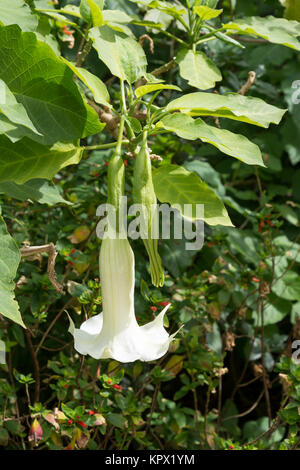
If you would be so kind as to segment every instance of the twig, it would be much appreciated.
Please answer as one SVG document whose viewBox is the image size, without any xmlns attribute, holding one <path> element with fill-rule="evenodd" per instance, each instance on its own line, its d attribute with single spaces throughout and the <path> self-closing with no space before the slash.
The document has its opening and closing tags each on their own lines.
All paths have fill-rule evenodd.
<svg viewBox="0 0 300 470">
<path fill-rule="evenodd" d="M 254 71 L 250 71 L 248 74 L 248 78 L 246 82 L 240 89 L 238 92 L 239 94 L 244 95 L 246 94 L 254 83 L 256 79 L 256 74 Z"/>
<path fill-rule="evenodd" d="M 272 419 L 272 415 L 270 399 L 268 387 L 268 378 L 266 369 L 265 364 L 265 353 L 264 330 L 264 299 L 265 295 L 263 291 L 264 289 L 263 285 L 264 281 L 261 280 L 261 286 L 259 300 L 259 308 L 261 316 L 261 355 L 262 361 L 263 377 L 264 390 L 266 402 L 269 421 L 269 426 L 271 423 Z"/>
<path fill-rule="evenodd" d="M 277 416 L 274 420 L 274 421 L 272 425 L 269 429 L 258 436 L 258 437 L 251 441 L 246 444 L 243 445 L 243 447 L 248 447 L 246 446 L 252 445 L 258 442 L 258 441 L 264 437 L 269 437 L 279 426 L 281 421 L 279 415 L 280 411 L 281 411 L 289 399 L 287 396 L 281 405 L 279 410 L 278 411 Z"/>
<path fill-rule="evenodd" d="M 241 42 L 247 43 L 260 44 L 270 44 L 270 42 L 264 39 L 258 38 L 256 38 L 246 37 L 238 35 L 229 35 L 233 38 Z"/>
<path fill-rule="evenodd" d="M 62 308 L 58 313 L 54 319 L 53 319 L 43 336 L 35 351 L 36 356 L 37 355 L 39 350 L 43 344 L 48 335 L 48 334 L 51 330 L 56 322 L 58 320 L 72 300 L 72 298 L 68 300 L 68 301 Z"/>
<path fill-rule="evenodd" d="M 239 418 L 245 416 L 253 411 L 258 405 L 264 394 L 264 389 L 260 394 L 259 396 L 252 406 L 244 412 L 241 413 L 236 415 L 230 416 L 228 416 L 222 419 L 223 422 L 231 419 Z"/>
<path fill-rule="evenodd" d="M 205 407 L 204 424 L 204 432 L 205 440 L 209 446 L 207 431 L 207 421 L 208 411 L 210 399 L 210 388 L 208 388 L 207 393 Z"/>
<path fill-rule="evenodd" d="M 45 252 L 49 254 L 48 261 L 47 273 L 50 281 L 55 289 L 60 293 L 64 294 L 63 288 L 57 281 L 55 269 L 55 262 L 57 254 L 56 248 L 53 243 L 48 243 L 50 244 L 39 246 L 27 246 L 20 249 L 21 257 L 27 257 L 31 256 Z"/>
<path fill-rule="evenodd" d="M 145 39 L 147 39 L 149 43 L 150 52 L 153 54 L 154 52 L 154 43 L 152 38 L 147 34 L 142 34 L 144 35 L 140 36 L 139 41 L 140 45 L 143 46 L 143 43 Z"/>
<path fill-rule="evenodd" d="M 39 401 L 40 387 L 40 372 L 39 363 L 37 359 L 37 355 L 35 351 L 34 350 L 33 345 L 31 339 L 31 335 L 28 329 L 27 328 L 24 332 L 28 343 L 29 351 L 31 355 L 33 362 L 34 369 L 35 387 L 34 403 L 36 403 Z"/>
</svg>

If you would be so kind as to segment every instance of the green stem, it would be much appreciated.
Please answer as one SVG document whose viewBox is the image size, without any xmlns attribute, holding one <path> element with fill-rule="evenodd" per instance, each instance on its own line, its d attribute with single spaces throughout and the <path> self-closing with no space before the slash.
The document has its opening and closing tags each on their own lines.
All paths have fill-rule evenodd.
<svg viewBox="0 0 300 470">
<path fill-rule="evenodd" d="M 67 10 L 61 9 L 47 9 L 35 8 L 35 11 L 43 13 L 49 13 L 66 14 L 72 16 L 74 16 L 78 18 L 81 18 L 81 15 L 78 13 Z"/>
<path fill-rule="evenodd" d="M 106 144 L 102 144 L 90 146 L 85 146 L 85 150 L 89 151 L 96 150 L 103 150 L 113 148 L 117 146 L 118 144 L 118 142 L 116 141 L 111 143 Z M 129 140 L 122 140 L 121 145 L 127 145 L 129 144 Z"/>
<path fill-rule="evenodd" d="M 205 25 L 205 27 L 211 31 L 211 32 L 200 37 L 196 44 L 203 42 L 212 37 L 217 33 L 225 30 L 224 26 L 218 29 L 215 29 L 208 25 Z"/>
<path fill-rule="evenodd" d="M 125 120 L 125 116 L 123 115 L 122 114 L 119 126 L 119 130 L 117 144 L 115 152 L 115 155 L 121 155 L 121 150 L 123 139 L 124 126 Z"/>
<path fill-rule="evenodd" d="M 161 32 L 162 33 L 176 41 L 181 44 L 186 46 L 187 48 L 188 46 L 188 44 L 183 40 L 177 37 L 171 33 L 167 31 L 163 30 L 160 30 Z"/>
<path fill-rule="evenodd" d="M 120 80 L 121 94 L 121 106 L 122 112 L 123 114 L 127 114 L 126 99 L 125 89 L 124 82 L 121 78 Z"/>
</svg>

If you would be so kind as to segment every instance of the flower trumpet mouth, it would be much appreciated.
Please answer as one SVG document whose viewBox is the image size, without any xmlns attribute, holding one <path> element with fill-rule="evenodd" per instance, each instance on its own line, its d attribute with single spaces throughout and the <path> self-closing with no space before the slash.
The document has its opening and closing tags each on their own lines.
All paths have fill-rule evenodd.
<svg viewBox="0 0 300 470">
<path fill-rule="evenodd" d="M 142 326 L 137 323 L 134 310 L 134 287 L 135 283 L 134 254 L 127 239 L 113 239 L 107 238 L 102 241 L 99 261 L 103 308 L 103 312 L 90 318 L 81 325 L 80 329 L 75 328 L 71 318 L 69 331 L 74 337 L 74 347 L 80 354 L 89 355 L 96 359 L 112 358 L 120 362 L 149 361 L 155 360 L 161 357 L 167 352 L 174 335 L 169 335 L 163 325 L 164 316 L 170 305 L 169 303 L 154 320 Z"/>
</svg>

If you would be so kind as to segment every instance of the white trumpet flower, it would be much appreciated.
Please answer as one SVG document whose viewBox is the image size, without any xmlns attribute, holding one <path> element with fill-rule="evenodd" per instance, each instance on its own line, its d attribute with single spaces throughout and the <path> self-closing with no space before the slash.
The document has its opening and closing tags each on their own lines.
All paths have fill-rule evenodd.
<svg viewBox="0 0 300 470">
<path fill-rule="evenodd" d="M 90 318 L 81 325 L 80 329 L 76 329 L 71 319 L 69 331 L 74 337 L 75 348 L 80 354 L 89 355 L 96 359 L 112 358 L 120 362 L 149 361 L 155 360 L 161 357 L 168 351 L 169 345 L 175 335 L 169 335 L 163 326 L 164 315 L 170 305 L 169 303 L 154 320 L 142 326 L 137 323 L 134 310 L 134 289 L 135 281 L 134 254 L 127 239 L 115 239 L 105 238 L 102 242 L 99 264 L 103 305 L 103 312 Z"/>
</svg>

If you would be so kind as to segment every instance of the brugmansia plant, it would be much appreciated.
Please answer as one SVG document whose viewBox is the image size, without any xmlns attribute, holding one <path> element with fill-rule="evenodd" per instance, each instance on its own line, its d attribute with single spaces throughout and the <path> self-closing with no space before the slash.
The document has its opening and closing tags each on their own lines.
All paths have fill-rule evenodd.
<svg viewBox="0 0 300 470">
<path fill-rule="evenodd" d="M 0 6 L 0 180 L 3 192 L 12 196 L 23 191 L 26 198 L 42 199 L 36 185 L 51 187 L 49 182 L 62 168 L 79 163 L 90 151 L 111 148 L 115 150 L 108 167 L 108 199 L 116 208 L 124 189 L 124 153 L 135 155 L 132 200 L 149 207 L 159 201 L 180 207 L 182 217 L 191 216 L 185 213 L 184 204 L 204 204 L 204 221 L 209 225 L 232 225 L 223 201 L 197 174 L 170 162 L 163 162 L 152 170 L 150 142 L 156 135 L 171 133 L 188 140 L 197 140 L 213 145 L 224 154 L 250 165 L 265 166 L 259 147 L 244 136 L 222 128 L 218 124 L 219 118 L 239 121 L 266 128 L 272 123 L 278 124 L 285 112 L 258 98 L 246 96 L 244 89 L 239 93 L 214 93 L 214 86 L 223 79 L 221 72 L 203 50 L 203 45 L 212 40 L 226 42 L 234 48 L 243 48 L 238 36 L 258 37 L 299 51 L 300 24 L 289 19 L 250 17 L 221 24 L 218 18 L 221 12 L 215 0 L 192 0 L 172 2 L 155 0 L 130 1 L 139 5 L 146 14 L 145 18 L 106 8 L 103 0 L 82 0 L 79 6 L 67 5 L 60 8 L 58 1 L 46 6 L 44 1 L 2 0 Z M 134 284 L 134 256 L 127 239 L 103 240 L 100 257 L 100 271 L 104 313 L 90 318 L 77 329 L 70 327 L 75 339 L 75 347 L 79 352 L 97 357 L 114 357 L 120 361 L 151 360 L 164 355 L 171 339 L 163 328 L 164 309 L 151 323 L 139 327 L 134 316 L 133 298 Z M 14 297 L 14 280 L 20 259 L 20 251 L 1 218 L 0 245 L 0 311 L 3 316 L 25 327 Z M 148 34 L 143 39 L 151 42 L 150 35 L 159 31 L 176 43 L 174 59 L 155 70 L 148 71 L 146 56 L 141 43 L 134 35 L 134 26 L 147 28 Z M 156 286 L 163 286 L 164 275 L 156 237 L 151 235 L 158 230 L 156 213 L 148 219 L 148 236 L 143 239 L 149 257 L 152 282 Z M 93 50 L 120 85 L 110 92 L 100 78 L 83 66 Z M 179 68 L 179 75 L 198 91 L 184 94 L 178 86 L 166 83 L 163 79 L 165 72 Z M 71 61 L 60 55 L 57 39 L 62 38 L 72 49 L 74 34 L 80 34 L 81 42 L 77 56 Z M 173 95 L 167 104 L 161 107 L 158 95 L 164 90 Z M 175 21 L 180 31 L 177 37 L 167 30 Z M 102 136 L 107 130 L 113 137 L 110 142 L 104 144 Z M 206 117 L 213 117 L 215 125 L 208 124 Z M 192 219 L 197 217 L 193 210 Z"/>
</svg>

